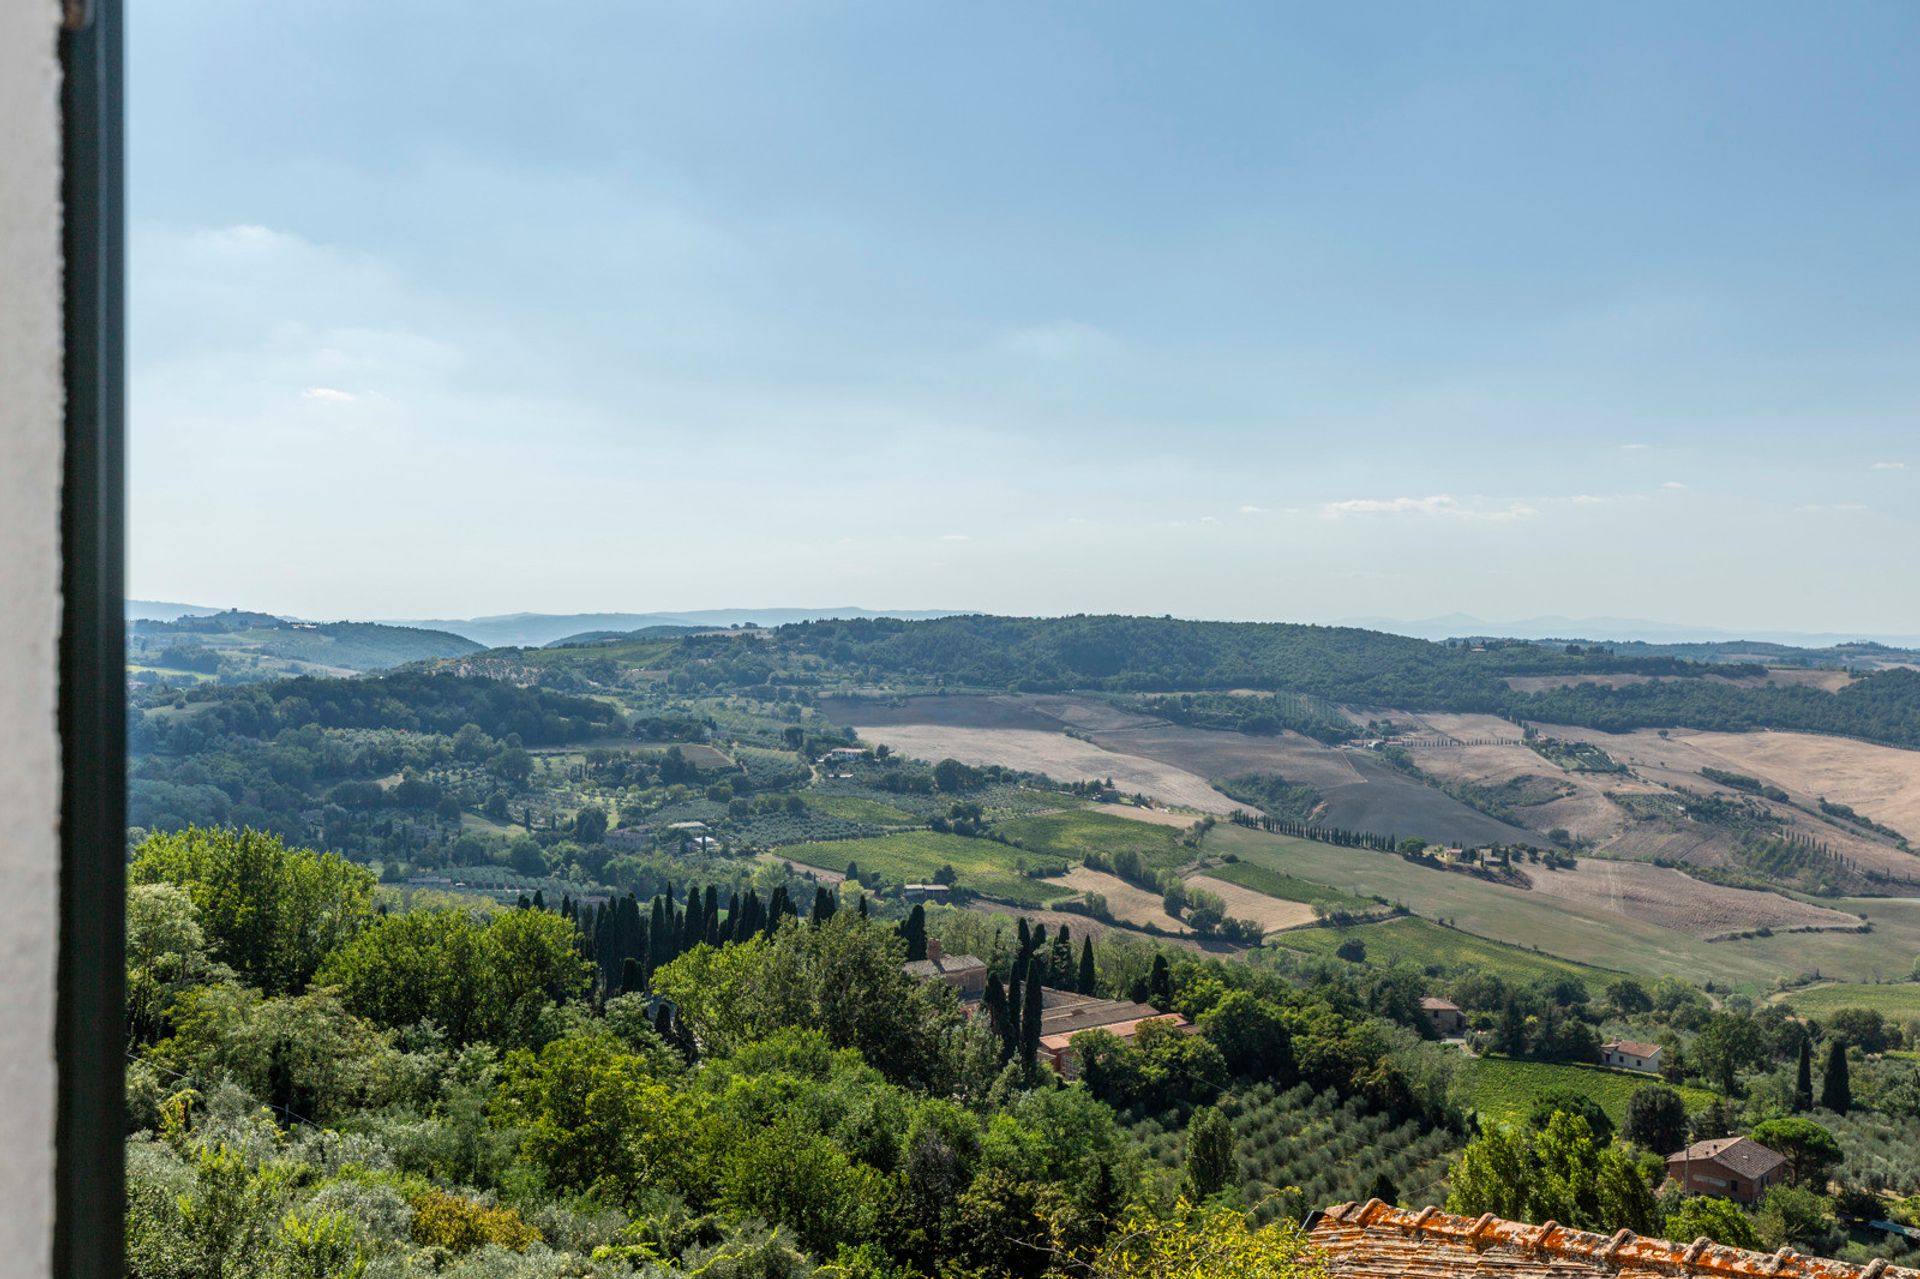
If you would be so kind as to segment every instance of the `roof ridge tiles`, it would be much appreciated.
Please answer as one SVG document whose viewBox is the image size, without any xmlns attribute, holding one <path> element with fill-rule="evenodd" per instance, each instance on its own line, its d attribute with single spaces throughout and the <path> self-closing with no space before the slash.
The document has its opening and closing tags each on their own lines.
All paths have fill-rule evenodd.
<svg viewBox="0 0 1920 1279">
<path fill-rule="evenodd" d="M 1430 1206 L 1416 1210 L 1393 1207 L 1373 1198 L 1365 1203 L 1349 1202 L 1330 1207 L 1312 1228 L 1316 1235 L 1336 1228 L 1341 1234 L 1370 1234 L 1389 1227 L 1401 1236 L 1429 1236 L 1480 1249 L 1503 1246 L 1572 1259 L 1584 1259 L 1603 1267 L 1665 1270 L 1678 1275 L 1759 1279 L 1920 1279 L 1920 1271 L 1894 1266 L 1881 1257 L 1863 1265 L 1797 1254 L 1789 1247 L 1770 1253 L 1726 1247 L 1702 1236 L 1683 1246 L 1623 1229 L 1609 1236 L 1565 1227 L 1552 1220 L 1538 1225 L 1499 1218 L 1488 1212 L 1475 1219 L 1447 1213 Z M 1334 1275 L 1342 1274 L 1336 1258 Z"/>
</svg>

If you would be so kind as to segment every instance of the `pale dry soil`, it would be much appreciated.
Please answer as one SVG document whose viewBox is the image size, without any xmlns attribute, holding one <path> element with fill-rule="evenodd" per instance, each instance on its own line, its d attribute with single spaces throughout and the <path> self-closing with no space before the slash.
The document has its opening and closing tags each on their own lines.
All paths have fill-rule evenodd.
<svg viewBox="0 0 1920 1279">
<path fill-rule="evenodd" d="M 1185 880 L 1189 887 L 1203 890 L 1219 896 L 1226 904 L 1226 914 L 1235 918 L 1252 920 L 1266 932 L 1273 932 L 1314 923 L 1316 916 L 1309 904 L 1275 898 L 1246 887 L 1205 875 L 1195 875 Z"/>
<path fill-rule="evenodd" d="M 1820 796 L 1842 804 L 1920 841 L 1920 753 L 1846 738 L 1802 733 L 1763 731 L 1748 733 L 1702 732 L 1674 728 L 1664 738 L 1654 729 L 1621 734 L 1561 726 L 1542 726 L 1556 736 L 1594 742 L 1648 780 L 1698 790 L 1716 789 L 1699 772 L 1705 766 L 1752 776 L 1783 789 L 1801 805 L 1815 810 Z M 1867 866 L 1902 877 L 1920 876 L 1920 859 L 1866 836 L 1856 836 L 1823 820 L 1774 805 L 1773 809 L 1796 830 Z"/>
<path fill-rule="evenodd" d="M 1054 730 L 984 728 L 922 723 L 871 725 L 855 723 L 863 740 L 884 743 L 898 753 L 930 761 L 952 758 L 976 766 L 998 763 L 1016 769 L 1042 773 L 1058 781 L 1112 779 L 1120 791 L 1145 793 L 1159 801 L 1221 815 L 1244 807 L 1212 788 L 1206 778 L 1162 761 L 1105 749 Z"/>
<path fill-rule="evenodd" d="M 1766 927 L 1775 930 L 1852 929 L 1862 921 L 1855 915 L 1769 892 L 1708 884 L 1675 870 L 1637 862 L 1610 861 L 1587 858 L 1571 871 L 1545 871 L 1529 866 L 1527 871 L 1535 892 L 1630 917 L 1707 940 Z"/>
<path fill-rule="evenodd" d="M 1166 912 L 1161 895 L 1141 888 L 1109 873 L 1094 870 L 1078 864 L 1063 876 L 1049 877 L 1048 884 L 1063 884 L 1077 892 L 1092 892 L 1105 896 L 1110 913 L 1115 920 L 1139 926 L 1151 923 L 1168 932 L 1182 934 L 1188 931 L 1186 925 Z"/>
</svg>

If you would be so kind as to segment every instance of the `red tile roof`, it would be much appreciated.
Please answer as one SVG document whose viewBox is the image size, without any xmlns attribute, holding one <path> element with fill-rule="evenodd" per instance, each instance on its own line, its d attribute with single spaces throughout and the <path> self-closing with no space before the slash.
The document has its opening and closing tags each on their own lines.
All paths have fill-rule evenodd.
<svg viewBox="0 0 1920 1279">
<path fill-rule="evenodd" d="M 1308 1218 L 1309 1238 L 1327 1258 L 1332 1279 L 1601 1279 L 1920 1279 L 1920 1271 L 1892 1266 L 1881 1258 L 1862 1265 L 1802 1256 L 1787 1247 L 1771 1254 L 1720 1246 L 1703 1237 L 1686 1244 L 1640 1237 L 1625 1229 L 1610 1236 L 1564 1228 L 1553 1222 L 1536 1225 L 1483 1215 L 1477 1219 L 1447 1214 L 1430 1207 L 1417 1210 L 1393 1208 L 1376 1199 L 1365 1204 L 1345 1203 Z"/>
</svg>

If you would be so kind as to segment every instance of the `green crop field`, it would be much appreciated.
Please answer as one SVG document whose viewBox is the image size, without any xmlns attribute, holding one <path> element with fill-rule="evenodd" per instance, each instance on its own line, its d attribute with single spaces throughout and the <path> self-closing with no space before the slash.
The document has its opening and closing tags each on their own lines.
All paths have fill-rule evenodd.
<svg viewBox="0 0 1920 1279">
<path fill-rule="evenodd" d="M 1384 909 L 1372 900 L 1247 862 L 1234 862 L 1204 870 L 1205 874 L 1278 899 L 1305 903 L 1324 902 L 1351 911 L 1368 911 Z"/>
<path fill-rule="evenodd" d="M 1553 1089 L 1567 1089 L 1594 1099 L 1618 1127 L 1624 1124 L 1629 1100 L 1640 1088 L 1661 1082 L 1654 1076 L 1584 1064 L 1528 1061 L 1482 1056 L 1466 1062 L 1455 1081 L 1466 1105 L 1480 1114 L 1483 1120 L 1506 1123 L 1523 1121 L 1541 1095 Z M 1713 1100 L 1714 1094 L 1699 1088 L 1677 1087 L 1690 1112 L 1700 1110 Z"/>
<path fill-rule="evenodd" d="M 996 832 L 1026 848 L 1076 861 L 1092 853 L 1109 857 L 1123 850 L 1132 850 L 1148 865 L 1158 869 L 1175 867 L 1192 860 L 1192 851 L 1180 844 L 1181 829 L 1130 819 L 1087 808 L 1014 818 L 996 823 Z"/>
<path fill-rule="evenodd" d="M 828 815 L 853 821 L 882 826 L 922 824 L 922 820 L 907 812 L 876 800 L 851 795 L 803 793 L 802 798 L 808 806 Z"/>
<path fill-rule="evenodd" d="M 1908 982 L 1875 983 L 1827 983 L 1789 992 L 1778 1000 L 1802 1015 L 1821 1016 L 1843 1008 L 1865 1008 L 1899 1019 L 1920 1018 L 1920 983 Z"/>
<path fill-rule="evenodd" d="M 1331 955 L 1342 942 L 1353 937 L 1365 944 L 1367 962 L 1383 964 L 1409 964 L 1425 969 L 1451 970 L 1471 967 L 1518 980 L 1570 976 L 1583 980 L 1595 993 L 1620 973 L 1482 938 L 1414 916 L 1402 916 L 1374 923 L 1291 930 L 1271 938 L 1271 944 L 1308 953 Z"/>
<path fill-rule="evenodd" d="M 1022 870 L 1065 869 L 1067 864 L 1062 858 L 1041 855 L 988 840 L 926 831 L 908 831 L 875 838 L 783 846 L 771 852 L 803 864 L 841 872 L 850 861 L 880 874 L 893 883 L 930 881 L 942 866 L 950 865 L 956 871 L 958 887 L 1016 904 L 1039 907 L 1051 901 L 1077 895 L 1065 886 L 1025 876 Z"/>
</svg>

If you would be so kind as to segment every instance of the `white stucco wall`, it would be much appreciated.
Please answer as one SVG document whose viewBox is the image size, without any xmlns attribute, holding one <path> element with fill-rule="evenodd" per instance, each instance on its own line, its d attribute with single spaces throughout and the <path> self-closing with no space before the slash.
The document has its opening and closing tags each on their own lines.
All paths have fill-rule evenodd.
<svg viewBox="0 0 1920 1279">
<path fill-rule="evenodd" d="M 59 211 L 58 4 L 51 0 L 0 0 L 0 214 L 0 1099 L 0 1272 L 27 1279 L 50 1275 L 55 1090 L 53 1048 L 57 866 L 58 746 L 55 721 L 61 411 Z"/>
</svg>

